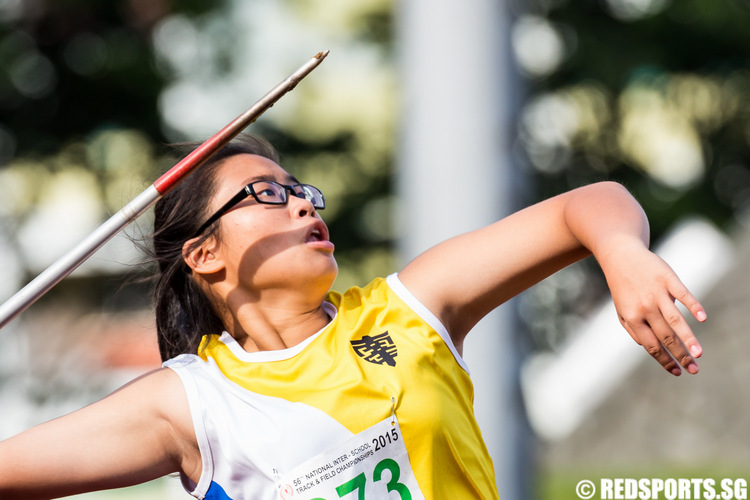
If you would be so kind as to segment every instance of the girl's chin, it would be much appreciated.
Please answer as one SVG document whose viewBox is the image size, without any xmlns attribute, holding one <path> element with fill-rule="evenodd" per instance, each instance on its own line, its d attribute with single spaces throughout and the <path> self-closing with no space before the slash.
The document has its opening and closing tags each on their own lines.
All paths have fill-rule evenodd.
<svg viewBox="0 0 750 500">
<path fill-rule="evenodd" d="M 250 279 L 253 287 L 264 287 L 268 285 L 275 288 L 284 284 L 292 283 L 295 289 L 300 290 L 304 284 L 317 283 L 316 288 L 322 283 L 329 280 L 332 284 L 338 273 L 338 265 L 332 251 L 309 251 L 309 247 L 305 247 L 305 252 L 281 252 L 265 260 L 261 265 L 247 261 L 240 271 L 246 279 Z"/>
</svg>

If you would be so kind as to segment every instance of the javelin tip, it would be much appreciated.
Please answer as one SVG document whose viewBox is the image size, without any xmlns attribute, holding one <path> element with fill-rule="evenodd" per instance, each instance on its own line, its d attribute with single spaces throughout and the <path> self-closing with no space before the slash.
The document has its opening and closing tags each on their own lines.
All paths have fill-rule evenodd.
<svg viewBox="0 0 750 500">
<path fill-rule="evenodd" d="M 318 52 L 314 57 L 315 58 L 321 60 L 325 58 L 329 53 L 331 51 L 327 50 L 323 50 L 325 51 Z"/>
</svg>

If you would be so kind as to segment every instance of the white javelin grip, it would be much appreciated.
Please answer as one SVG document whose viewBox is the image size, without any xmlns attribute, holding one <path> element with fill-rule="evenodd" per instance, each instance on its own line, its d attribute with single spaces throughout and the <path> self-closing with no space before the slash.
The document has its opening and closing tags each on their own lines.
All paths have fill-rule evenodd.
<svg viewBox="0 0 750 500">
<path fill-rule="evenodd" d="M 0 329 L 5 326 L 90 257 L 108 241 L 143 213 L 191 172 L 198 167 L 255 120 L 285 94 L 290 91 L 308 74 L 319 65 L 329 52 L 328 50 L 318 53 L 239 116 L 189 154 L 100 226 L 87 237 L 0 306 Z"/>
</svg>

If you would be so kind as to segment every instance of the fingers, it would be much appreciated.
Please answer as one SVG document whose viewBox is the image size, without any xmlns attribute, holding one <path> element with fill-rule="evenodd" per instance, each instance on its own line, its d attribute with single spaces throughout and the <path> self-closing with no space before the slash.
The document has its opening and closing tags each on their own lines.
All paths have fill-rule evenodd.
<svg viewBox="0 0 750 500">
<path fill-rule="evenodd" d="M 679 301 L 688 309 L 693 317 L 700 322 L 704 322 L 707 316 L 703 307 L 665 262 L 650 252 L 645 254 L 647 258 L 629 266 L 626 273 L 617 269 L 608 276 L 608 281 L 621 323 L 635 341 L 639 344 L 670 373 L 678 376 L 684 369 L 693 374 L 698 372 L 697 358 L 702 355 L 702 348 L 675 302 Z"/>
<path fill-rule="evenodd" d="M 697 358 L 702 355 L 702 347 L 693 333 L 687 322 L 673 302 L 666 302 L 660 308 L 661 317 L 665 322 L 667 326 L 667 331 L 663 334 L 668 337 L 672 332 L 679 340 L 692 357 Z"/>
<path fill-rule="evenodd" d="M 636 324 L 629 327 L 633 330 L 633 335 L 638 338 L 638 342 L 666 371 L 678 377 L 682 372 L 681 368 L 661 341 L 655 334 L 652 328 L 647 322 L 644 321 L 639 324 Z"/>
<path fill-rule="evenodd" d="M 686 306 L 696 320 L 703 323 L 708 318 L 704 308 L 694 296 L 689 291 L 675 275 L 672 280 L 668 284 L 668 291 L 674 299 L 679 301 Z"/>
<path fill-rule="evenodd" d="M 675 305 L 674 300 L 663 303 L 660 307 L 663 316 L 693 356 L 698 359 L 702 354 L 702 348 L 684 318 Z M 700 322 L 706 321 L 707 315 L 702 305 L 682 283 L 675 275 L 672 280 L 668 285 L 668 291 L 673 298 L 681 302 L 690 311 L 694 318 Z"/>
<path fill-rule="evenodd" d="M 648 318 L 648 323 L 654 335 L 668 355 L 691 374 L 697 373 L 699 368 L 692 353 L 701 354 L 700 346 L 692 331 L 674 303 L 670 302 L 661 305 L 661 309 Z M 671 367 L 670 371 L 675 373 Z"/>
<path fill-rule="evenodd" d="M 680 375 L 682 371 L 681 367 L 693 375 L 700 370 L 695 360 L 702 354 L 702 349 L 682 314 L 671 300 L 665 300 L 658 308 L 647 314 L 629 321 L 621 316 L 620 321 L 634 340 L 645 348 L 647 352 L 669 372 L 676 376 Z"/>
</svg>

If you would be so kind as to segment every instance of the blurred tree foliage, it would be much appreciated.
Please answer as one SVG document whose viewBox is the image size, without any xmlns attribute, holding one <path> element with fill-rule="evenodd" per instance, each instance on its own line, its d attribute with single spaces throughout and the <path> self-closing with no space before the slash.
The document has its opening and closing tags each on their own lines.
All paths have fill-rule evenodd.
<svg viewBox="0 0 750 500">
<path fill-rule="evenodd" d="M 542 0 L 518 4 L 520 18 L 543 18 L 562 46 L 558 65 L 541 74 L 529 73 L 530 107 L 546 98 L 559 98 L 551 104 L 547 133 L 558 137 L 534 137 L 528 122 L 540 119 L 527 111 L 520 135 L 542 197 L 595 180 L 607 178 L 624 182 L 636 195 L 649 213 L 655 240 L 678 219 L 688 214 L 702 214 L 724 227 L 736 213 L 750 209 L 750 32 L 750 11 L 747 2 L 732 0 L 584 0 L 580 1 Z"/>
<path fill-rule="evenodd" d="M 526 2 L 510 0 L 517 17 L 511 36 L 513 49 L 527 85 L 527 97 L 520 113 L 515 148 L 539 199 L 598 180 L 615 180 L 624 183 L 643 205 L 651 221 L 652 241 L 658 240 L 677 220 L 690 215 L 705 216 L 726 230 L 740 222 L 747 225 L 750 211 L 750 4 L 736 0 L 537 0 Z M 606 290 L 602 277 L 591 260 L 563 271 L 530 291 L 521 301 L 521 314 L 540 348 L 556 348 Z"/>
<path fill-rule="evenodd" d="M 137 2 L 98 2 L 78 1 L 38 2 L 16 2 L 16 7 L 6 7 L 0 29 L 0 120 L 4 128 L 14 136 L 16 155 L 55 153 L 72 138 L 84 136 L 105 124 L 142 129 L 153 139 L 160 138 L 156 101 L 163 80 L 154 70 L 150 53 L 148 28 L 166 13 L 167 3 L 156 1 L 150 19 L 140 11 L 130 9 Z"/>
</svg>

